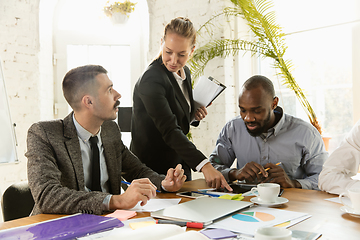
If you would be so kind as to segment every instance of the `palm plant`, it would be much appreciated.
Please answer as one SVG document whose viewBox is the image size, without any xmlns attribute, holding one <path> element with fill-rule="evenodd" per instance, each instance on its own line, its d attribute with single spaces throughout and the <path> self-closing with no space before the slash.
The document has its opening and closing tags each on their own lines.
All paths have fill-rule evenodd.
<svg viewBox="0 0 360 240">
<path fill-rule="evenodd" d="M 315 113 L 308 101 L 303 91 L 297 83 L 291 73 L 292 65 L 291 61 L 283 58 L 287 48 L 285 41 L 285 35 L 282 31 L 280 26 L 275 22 L 275 12 L 269 11 L 273 4 L 266 0 L 231 0 L 235 7 L 230 7 L 224 8 L 222 12 L 214 16 L 199 28 L 198 32 L 200 36 L 203 30 L 209 33 L 216 24 L 216 19 L 221 16 L 232 17 L 241 17 L 245 19 L 251 31 L 255 37 L 253 41 L 238 39 L 212 39 L 204 45 L 195 50 L 192 58 L 189 63 L 193 77 L 196 78 L 202 74 L 208 62 L 217 57 L 225 58 L 229 56 L 233 56 L 243 51 L 249 51 L 253 54 L 259 54 L 265 58 L 272 58 L 274 61 L 273 66 L 278 70 L 277 75 L 281 77 L 284 85 L 293 91 L 306 113 L 312 125 L 321 133 L 321 128 L 319 124 Z"/>
</svg>

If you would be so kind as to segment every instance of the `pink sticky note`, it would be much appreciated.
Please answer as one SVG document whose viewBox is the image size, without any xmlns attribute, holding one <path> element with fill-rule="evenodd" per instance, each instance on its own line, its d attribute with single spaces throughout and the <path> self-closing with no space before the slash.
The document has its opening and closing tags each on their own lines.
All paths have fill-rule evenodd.
<svg viewBox="0 0 360 240">
<path fill-rule="evenodd" d="M 136 215 L 137 214 L 136 211 L 122 210 L 117 210 L 112 213 L 104 216 L 107 217 L 111 217 L 119 219 L 121 221 L 127 220 L 128 219 Z"/>
</svg>

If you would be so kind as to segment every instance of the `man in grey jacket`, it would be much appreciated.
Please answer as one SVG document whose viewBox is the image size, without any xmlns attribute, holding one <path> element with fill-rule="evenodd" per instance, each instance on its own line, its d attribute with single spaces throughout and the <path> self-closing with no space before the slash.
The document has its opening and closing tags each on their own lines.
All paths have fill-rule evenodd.
<svg viewBox="0 0 360 240">
<path fill-rule="evenodd" d="M 81 212 L 85 213 L 100 214 L 107 210 L 120 209 L 129 209 L 133 207 L 140 201 L 142 206 L 150 199 L 155 196 L 157 190 L 173 192 L 180 189 L 186 178 L 180 164 L 174 169 L 169 169 L 166 176 L 158 174 L 139 161 L 137 157 L 130 152 L 121 140 L 121 134 L 117 124 L 113 121 L 117 115 L 117 109 L 121 95 L 113 89 L 113 84 L 107 75 L 107 71 L 103 67 L 95 65 L 87 65 L 70 70 L 65 76 L 63 82 L 63 94 L 74 111 L 62 120 L 45 121 L 33 124 L 28 131 L 26 156 L 28 160 L 28 176 L 29 186 L 35 201 L 35 205 L 32 214 L 51 213 L 71 214 Z M 125 192 L 121 195 L 121 176 L 131 183 Z M 94 175 L 92 164 L 98 162 L 98 173 Z M 96 148 L 97 154 L 92 154 Z"/>
</svg>

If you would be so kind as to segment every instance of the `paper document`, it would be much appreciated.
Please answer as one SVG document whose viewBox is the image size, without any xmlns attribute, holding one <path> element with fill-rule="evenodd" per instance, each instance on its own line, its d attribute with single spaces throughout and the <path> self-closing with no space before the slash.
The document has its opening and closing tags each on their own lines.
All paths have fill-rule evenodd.
<svg viewBox="0 0 360 240">
<path fill-rule="evenodd" d="M 172 199 L 150 199 L 145 206 L 141 206 L 139 201 L 136 206 L 129 210 L 140 212 L 152 212 L 160 210 L 170 206 L 177 205 L 181 200 L 181 198 L 176 198 Z"/>
<path fill-rule="evenodd" d="M 108 236 L 96 239 L 103 240 L 123 239 L 140 240 L 182 240 L 186 239 L 197 240 L 210 240 L 206 236 L 199 232 L 195 231 L 187 231 L 186 233 L 186 228 L 183 228 L 176 225 L 170 224 L 156 224 L 134 230 L 124 232 L 120 232 L 117 234 L 113 234 Z"/>
<path fill-rule="evenodd" d="M 303 220 L 306 218 L 311 217 L 306 213 L 296 212 L 271 208 L 261 207 L 257 206 L 231 215 L 208 226 L 210 228 L 219 228 L 226 229 L 231 231 L 253 236 L 256 230 L 260 227 L 268 227 L 276 225 L 296 219 Z"/>
<path fill-rule="evenodd" d="M 226 86 L 221 83 L 212 77 L 206 78 L 208 77 L 202 76 L 195 87 L 193 92 L 193 96 L 195 103 L 195 109 L 197 109 L 202 106 L 207 107 L 221 92 L 225 90 Z"/>
<path fill-rule="evenodd" d="M 341 203 L 339 197 L 336 197 L 332 198 L 324 199 L 324 200 L 333 202 L 338 203 L 342 204 Z M 344 203 L 351 206 L 351 202 L 350 198 L 346 197 L 342 197 L 344 198 L 342 199 Z"/>
</svg>

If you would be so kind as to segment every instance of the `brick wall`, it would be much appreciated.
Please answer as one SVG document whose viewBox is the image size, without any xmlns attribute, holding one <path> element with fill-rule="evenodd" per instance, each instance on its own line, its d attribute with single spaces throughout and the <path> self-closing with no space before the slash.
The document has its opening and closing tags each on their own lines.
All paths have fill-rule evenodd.
<svg viewBox="0 0 360 240">
<path fill-rule="evenodd" d="M 0 56 L 2 63 L 12 122 L 17 124 L 15 130 L 18 144 L 17 151 L 19 163 L 0 164 L 0 192 L 2 193 L 10 184 L 20 181 L 27 180 L 26 167 L 26 159 L 24 155 L 26 148 L 26 139 L 27 131 L 31 124 L 40 120 L 53 118 L 53 86 L 52 51 L 52 12 L 56 4 L 57 0 L 48 0 L 40 2 L 39 0 L 15 0 L 13 1 L 0 1 Z M 47 10 L 40 13 L 40 8 Z M 39 17 L 43 20 L 39 25 Z M 0 219 L 2 219 L 2 213 Z"/>
<path fill-rule="evenodd" d="M 0 1 L 0 57 L 2 60 L 5 81 L 12 120 L 17 125 L 16 132 L 18 143 L 17 149 L 19 160 L 19 164 L 2 164 L 0 168 L 0 187 L 2 192 L 10 183 L 26 179 L 26 161 L 24 156 L 26 132 L 31 123 L 37 120 L 40 112 L 40 101 L 38 93 L 39 83 L 38 81 L 39 77 L 39 32 L 38 28 L 39 8 L 39 0 L 25 1 L 17 1 Z"/>
</svg>

